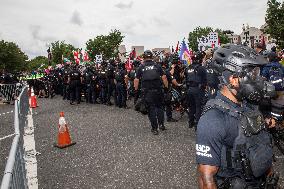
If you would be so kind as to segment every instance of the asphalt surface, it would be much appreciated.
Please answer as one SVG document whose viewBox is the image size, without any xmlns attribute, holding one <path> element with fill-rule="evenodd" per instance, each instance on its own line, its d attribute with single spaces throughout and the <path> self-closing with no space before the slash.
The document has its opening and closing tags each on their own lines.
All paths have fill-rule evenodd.
<svg viewBox="0 0 284 189">
<path fill-rule="evenodd" d="M 14 112 L 12 112 L 14 109 L 14 105 L 6 104 L 0 104 L 0 138 L 10 135 L 14 133 Z M 0 181 L 2 181 L 2 179 L 4 172 L 9 153 L 13 139 L 13 136 L 2 140 L 0 140 Z"/>
<path fill-rule="evenodd" d="M 48 188 L 52 189 L 59 188 L 135 188 L 197 188 L 196 175 L 195 152 L 195 131 L 186 127 L 186 117 L 181 118 L 178 123 L 166 123 L 165 125 L 168 130 L 162 132 L 157 136 L 152 135 L 147 117 L 131 109 L 119 109 L 113 106 L 83 104 L 71 106 L 68 101 L 64 101 L 58 96 L 53 99 L 39 99 L 38 103 L 39 107 L 33 110 L 33 115 L 35 130 L 36 151 L 41 154 L 37 156 L 38 166 L 38 176 L 39 188 Z M 58 130 L 59 111 L 64 111 L 66 120 L 69 126 L 72 140 L 78 144 L 64 149 L 59 149 L 53 146 L 56 141 Z M 277 169 L 282 171 L 282 175 L 284 175 L 284 159 L 279 159 L 276 165 Z M 283 178 L 280 185 L 284 186 Z"/>
</svg>

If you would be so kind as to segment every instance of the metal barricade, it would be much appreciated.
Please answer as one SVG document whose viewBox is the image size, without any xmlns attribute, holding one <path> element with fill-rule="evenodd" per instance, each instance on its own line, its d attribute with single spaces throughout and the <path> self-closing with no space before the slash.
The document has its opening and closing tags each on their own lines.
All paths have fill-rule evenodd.
<svg viewBox="0 0 284 189">
<path fill-rule="evenodd" d="M 4 174 L 1 185 L 1 189 L 24 189 L 28 188 L 27 186 L 26 173 L 24 157 L 23 140 L 24 127 L 27 125 L 27 117 L 29 109 L 29 98 L 27 94 L 27 87 L 25 86 L 21 92 L 19 96 L 15 102 L 15 106 L 14 115 L 15 113 L 14 121 L 15 135 L 13 140 L 9 155 L 6 165 Z"/>
<path fill-rule="evenodd" d="M 4 102 L 9 102 L 14 101 L 14 100 L 18 95 L 19 97 L 19 95 L 22 90 L 23 85 L 21 83 L 18 83 L 14 84 L 0 84 L 0 95 L 2 98 Z"/>
</svg>

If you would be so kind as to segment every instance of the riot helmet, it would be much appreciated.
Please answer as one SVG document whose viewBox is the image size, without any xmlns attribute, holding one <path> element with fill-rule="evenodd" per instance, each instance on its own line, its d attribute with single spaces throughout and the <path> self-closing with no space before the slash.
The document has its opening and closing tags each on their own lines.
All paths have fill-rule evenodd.
<svg viewBox="0 0 284 189">
<path fill-rule="evenodd" d="M 260 75 L 260 68 L 268 63 L 262 56 L 257 54 L 254 50 L 246 46 L 238 45 L 234 45 L 230 44 L 219 48 L 214 52 L 212 66 L 214 71 L 220 76 L 220 82 L 228 87 L 228 88 L 232 93 L 232 89 L 235 89 L 238 93 L 234 96 L 240 101 L 246 101 L 250 103 L 256 104 L 260 102 L 263 98 L 268 97 L 273 97 L 275 94 L 275 89 L 272 83 L 265 81 Z M 239 86 L 237 89 L 230 85 L 229 79 L 231 76 L 239 78 Z"/>
<path fill-rule="evenodd" d="M 153 58 L 153 54 L 150 50 L 146 50 L 143 55 L 143 58 L 147 59 L 145 58 L 152 59 Z"/>
</svg>

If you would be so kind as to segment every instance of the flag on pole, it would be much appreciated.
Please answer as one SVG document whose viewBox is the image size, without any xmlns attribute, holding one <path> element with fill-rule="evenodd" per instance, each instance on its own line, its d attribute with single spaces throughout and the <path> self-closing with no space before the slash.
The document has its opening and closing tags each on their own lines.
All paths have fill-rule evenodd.
<svg viewBox="0 0 284 189">
<path fill-rule="evenodd" d="M 179 41 L 178 41 L 175 52 L 177 53 L 179 50 Z"/>
<path fill-rule="evenodd" d="M 185 40 L 183 40 L 181 46 L 179 56 L 180 60 L 183 60 L 183 63 L 188 65 L 191 64 L 191 55 L 190 55 L 191 53 L 189 51 L 185 42 Z"/>
</svg>

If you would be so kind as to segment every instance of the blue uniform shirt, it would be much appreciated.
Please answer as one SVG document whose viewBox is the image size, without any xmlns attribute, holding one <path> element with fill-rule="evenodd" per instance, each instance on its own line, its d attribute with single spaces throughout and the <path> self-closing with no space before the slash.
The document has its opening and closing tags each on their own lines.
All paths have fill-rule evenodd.
<svg viewBox="0 0 284 189">
<path fill-rule="evenodd" d="M 265 77 L 265 79 L 266 77 L 268 81 L 270 76 L 269 74 L 270 68 L 273 67 L 277 67 L 282 68 L 283 75 L 284 73 L 284 67 L 278 62 L 271 62 L 269 63 L 263 67 L 261 74 L 261 76 Z M 282 76 L 283 78 L 284 76 L 284 75 Z"/>
<path fill-rule="evenodd" d="M 239 121 L 237 118 L 233 117 L 228 114 L 223 112 L 220 110 L 214 108 L 207 111 L 200 119 L 198 123 L 197 129 L 196 150 L 196 159 L 198 164 L 208 165 L 220 167 L 221 165 L 221 152 L 223 146 L 232 147 L 235 139 L 238 135 L 238 125 Z M 225 102 L 229 105 L 241 111 L 241 107 L 228 99 L 219 92 L 218 93 L 215 99 L 220 99 Z"/>
</svg>

